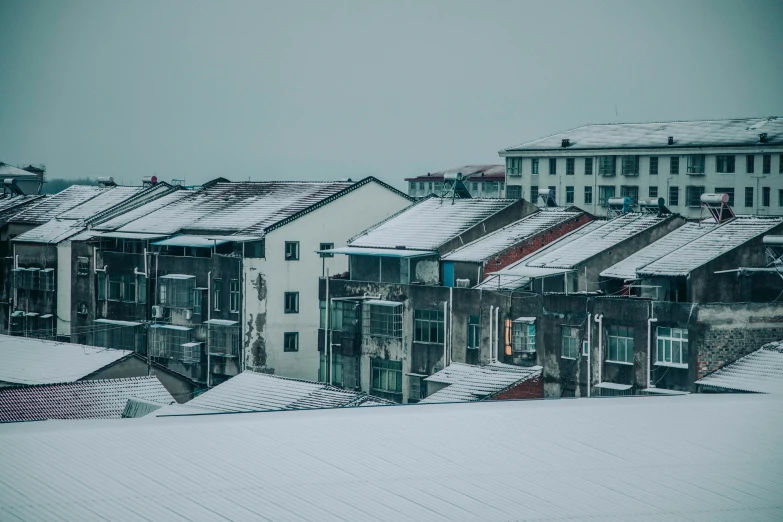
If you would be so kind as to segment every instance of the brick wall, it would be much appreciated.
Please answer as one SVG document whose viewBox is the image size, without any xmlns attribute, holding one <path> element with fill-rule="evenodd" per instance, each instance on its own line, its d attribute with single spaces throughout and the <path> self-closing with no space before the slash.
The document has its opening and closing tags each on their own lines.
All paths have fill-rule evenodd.
<svg viewBox="0 0 783 522">
<path fill-rule="evenodd" d="M 507 389 L 491 398 L 490 400 L 532 399 L 543 398 L 544 394 L 543 383 L 543 378 L 541 372 L 535 376 Z"/>
<path fill-rule="evenodd" d="M 774 341 L 783 340 L 783 323 L 776 327 L 760 328 L 752 328 L 710 329 L 705 332 L 703 347 L 699 352 L 697 358 L 697 379 L 715 371 L 758 349 L 764 344 Z"/>
<path fill-rule="evenodd" d="M 594 218 L 588 214 L 583 214 L 576 218 L 552 227 L 540 233 L 525 239 L 525 240 L 507 249 L 491 259 L 486 263 L 484 272 L 485 278 L 488 273 L 497 271 L 510 265 L 528 255 L 551 243 L 566 234 L 582 226 Z"/>
</svg>

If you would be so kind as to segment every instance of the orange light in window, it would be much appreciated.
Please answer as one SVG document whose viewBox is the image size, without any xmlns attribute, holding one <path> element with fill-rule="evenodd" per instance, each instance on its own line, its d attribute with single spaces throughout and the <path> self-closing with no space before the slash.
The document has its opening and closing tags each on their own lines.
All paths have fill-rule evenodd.
<svg viewBox="0 0 783 522">
<path fill-rule="evenodd" d="M 510 356 L 512 353 L 511 341 L 512 335 L 512 324 L 511 320 L 506 320 L 505 323 L 506 328 L 505 333 L 505 355 Z"/>
</svg>

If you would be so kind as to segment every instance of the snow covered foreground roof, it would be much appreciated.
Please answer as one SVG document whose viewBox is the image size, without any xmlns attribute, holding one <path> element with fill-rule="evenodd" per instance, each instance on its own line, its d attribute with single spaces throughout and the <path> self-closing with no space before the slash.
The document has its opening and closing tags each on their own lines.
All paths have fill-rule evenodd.
<svg viewBox="0 0 783 522">
<path fill-rule="evenodd" d="M 131 351 L 110 349 L 31 338 L 0 335 L 0 382 L 23 384 L 50 384 L 76 381 L 93 373 L 132 354 Z"/>
<path fill-rule="evenodd" d="M 494 214 L 515 203 L 517 200 L 499 199 L 457 199 L 452 203 L 450 199 L 430 197 L 411 206 L 363 232 L 348 241 L 350 246 L 384 248 L 394 248 L 402 246 L 410 250 L 435 250 L 450 240 Z"/>
<path fill-rule="evenodd" d="M 184 405 L 175 405 L 155 411 L 154 415 L 185 415 L 193 413 L 218 412 L 237 412 L 341 407 L 348 406 L 359 406 L 366 402 L 393 404 L 387 401 L 371 397 L 364 393 L 351 391 L 321 383 L 305 381 L 250 371 L 246 371 L 199 395 Z"/>
<path fill-rule="evenodd" d="M 693 521 L 780 520 L 783 510 L 778 477 L 783 466 L 783 448 L 779 442 L 783 424 L 783 400 L 773 395 L 704 395 L 468 403 L 181 417 L 20 423 L 0 425 L 0 520 L 117 520 L 130 521 L 293 520 L 332 521 L 359 520 L 485 521 L 504 520 L 684 520 Z"/>
<path fill-rule="evenodd" d="M 783 394 L 783 341 L 777 341 L 763 346 L 757 350 L 697 381 L 697 385 L 728 390 L 747 392 L 775 394 Z"/>
<path fill-rule="evenodd" d="M 462 402 L 482 400 L 491 397 L 515 384 L 541 375 L 542 366 L 523 367 L 498 363 L 494 363 L 483 366 L 470 365 L 459 363 L 453 363 L 445 368 L 426 378 L 425 381 L 447 384 L 448 386 L 426 397 L 420 403 Z"/>
<path fill-rule="evenodd" d="M 769 118 L 748 118 L 728 120 L 714 120 L 586 125 L 574 129 L 505 149 L 501 153 L 524 151 L 635 148 L 703 147 L 708 146 L 746 146 L 759 145 L 759 134 L 767 132 L 767 141 L 765 145 L 783 145 L 783 118 L 771 117 Z M 668 136 L 674 137 L 674 145 L 668 146 Z M 569 146 L 564 148 L 562 144 L 562 139 L 569 139 Z"/>
<path fill-rule="evenodd" d="M 144 376 L 132 378 L 82 381 L 56 384 L 6 388 L 0 388 L 0 422 L 26 421 L 50 419 L 119 419 L 129 399 L 134 398 L 157 403 L 161 405 L 171 404 L 175 400 L 157 378 Z"/>
<path fill-rule="evenodd" d="M 582 215 L 582 211 L 572 211 L 552 212 L 544 210 L 525 217 L 518 221 L 480 238 L 457 249 L 444 256 L 443 260 L 449 261 L 482 262 L 529 238 L 567 221 L 571 219 L 575 219 Z"/>
<path fill-rule="evenodd" d="M 114 190 L 114 188 L 108 187 L 81 185 L 73 185 L 54 195 L 41 199 L 41 201 L 26 208 L 12 217 L 9 221 L 19 223 L 42 224 L 106 192 Z"/>
<path fill-rule="evenodd" d="M 24 242 L 54 244 L 58 243 L 72 237 L 86 229 L 80 221 L 72 220 L 67 220 L 53 219 L 28 231 L 12 239 L 13 242 Z"/>
</svg>

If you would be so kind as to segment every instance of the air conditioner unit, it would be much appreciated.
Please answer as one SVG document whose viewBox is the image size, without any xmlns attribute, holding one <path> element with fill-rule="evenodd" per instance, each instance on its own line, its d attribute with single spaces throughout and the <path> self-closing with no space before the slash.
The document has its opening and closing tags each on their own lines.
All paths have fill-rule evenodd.
<svg viewBox="0 0 783 522">
<path fill-rule="evenodd" d="M 190 320 L 191 319 L 193 314 L 192 310 L 188 310 L 190 309 L 186 310 L 184 315 L 186 320 Z"/>
<path fill-rule="evenodd" d="M 456 282 L 456 287 L 461 288 L 469 288 L 470 286 L 470 280 L 468 279 L 457 279 Z"/>
<path fill-rule="evenodd" d="M 164 316 L 164 314 L 163 307 L 159 306 L 152 306 L 152 317 L 157 319 L 165 317 Z"/>
</svg>

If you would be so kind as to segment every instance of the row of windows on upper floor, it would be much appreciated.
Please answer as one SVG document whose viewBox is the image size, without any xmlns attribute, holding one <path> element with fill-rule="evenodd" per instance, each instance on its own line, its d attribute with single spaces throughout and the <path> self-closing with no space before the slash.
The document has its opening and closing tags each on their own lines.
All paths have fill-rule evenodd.
<svg viewBox="0 0 783 522">
<path fill-rule="evenodd" d="M 432 193 L 440 195 L 449 188 L 442 182 L 417 182 L 413 181 L 409 183 L 409 196 L 426 195 Z M 495 195 L 504 189 L 505 183 L 502 181 L 492 181 L 472 182 L 468 180 L 465 184 L 469 191 L 473 194 L 485 192 L 491 193 Z"/>
<path fill-rule="evenodd" d="M 622 175 L 639 175 L 641 171 L 641 157 L 637 155 L 625 155 L 621 156 L 605 156 L 578 158 L 547 158 L 548 175 L 558 174 L 558 166 L 563 167 L 566 175 L 575 175 L 578 163 L 584 175 L 593 175 L 597 163 L 597 174 L 606 176 L 617 175 L 618 167 Z M 692 154 L 685 156 L 685 173 L 695 175 L 705 174 L 708 163 L 716 173 L 736 173 L 737 155 L 716 155 Z M 644 158 L 647 174 L 654 175 L 665 172 L 667 165 L 669 175 L 679 175 L 681 171 L 682 156 L 650 156 Z M 511 157 L 506 159 L 506 176 L 519 176 L 526 173 L 533 175 L 540 174 L 541 158 L 517 158 Z M 745 173 L 754 173 L 771 174 L 773 157 L 770 153 L 760 155 L 744 155 Z M 783 155 L 778 155 L 778 172 L 783 174 Z"/>
<path fill-rule="evenodd" d="M 670 186 L 667 194 L 659 193 L 659 186 L 649 186 L 647 196 L 641 196 L 650 198 L 667 197 L 665 204 L 669 207 L 676 207 L 681 205 L 680 198 L 681 188 L 677 186 Z M 700 196 L 707 191 L 705 186 L 688 185 L 684 189 L 685 197 L 684 204 L 688 207 L 701 207 Z M 607 207 L 607 200 L 617 196 L 617 187 L 613 185 L 598 185 L 598 205 Z M 619 193 L 619 197 L 630 197 L 633 206 L 637 205 L 640 197 L 640 187 L 636 185 L 621 185 Z M 754 208 L 756 204 L 754 187 L 744 187 L 744 208 Z M 772 207 L 772 187 L 761 187 L 761 207 Z M 728 205 L 735 207 L 735 187 L 714 187 L 714 193 L 726 193 L 729 197 Z M 594 191 L 592 186 L 585 186 L 583 194 L 582 205 L 594 205 Z M 524 197 L 521 186 L 515 185 L 509 185 L 507 192 L 507 198 L 518 199 Z M 574 186 L 566 186 L 564 204 L 576 204 L 575 197 L 576 191 Z M 783 189 L 777 189 L 777 206 L 783 209 Z M 537 197 L 539 186 L 532 185 L 530 194 Z M 557 186 L 549 186 L 548 189 L 553 192 L 557 201 Z"/>
</svg>

